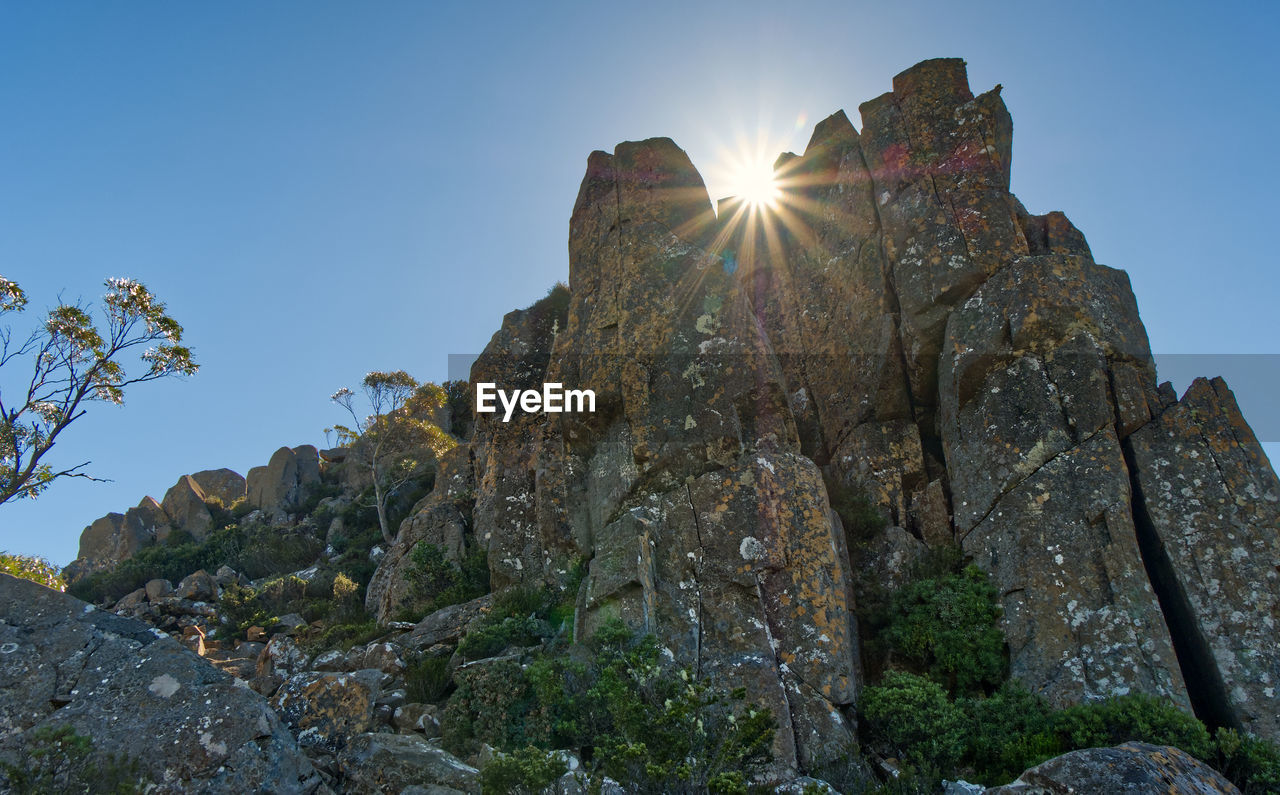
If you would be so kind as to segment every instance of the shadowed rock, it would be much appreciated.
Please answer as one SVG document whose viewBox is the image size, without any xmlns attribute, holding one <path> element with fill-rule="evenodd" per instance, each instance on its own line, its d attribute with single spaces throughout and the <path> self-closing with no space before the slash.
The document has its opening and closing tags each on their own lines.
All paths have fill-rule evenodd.
<svg viewBox="0 0 1280 795">
<path fill-rule="evenodd" d="M 116 754 L 137 762 L 144 777 L 159 792 L 313 792 L 322 786 L 320 778 L 264 699 L 146 624 L 99 611 L 70 596 L 0 573 L 0 723 L 0 758 L 18 762 L 25 743 L 43 727 L 67 727 L 93 741 L 93 760 Z"/>
</svg>

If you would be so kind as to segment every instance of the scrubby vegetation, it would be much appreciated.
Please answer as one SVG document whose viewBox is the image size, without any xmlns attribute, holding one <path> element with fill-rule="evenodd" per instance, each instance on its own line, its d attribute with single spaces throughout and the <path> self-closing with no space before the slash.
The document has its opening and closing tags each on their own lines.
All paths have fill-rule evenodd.
<svg viewBox="0 0 1280 795">
<path fill-rule="evenodd" d="M 68 590 L 72 595 L 89 602 L 115 601 L 155 579 L 166 579 L 175 583 L 190 574 L 201 569 L 212 572 L 224 564 L 252 579 L 306 567 L 314 562 L 325 545 L 309 526 L 282 527 L 264 523 L 231 524 L 213 532 L 204 541 L 197 541 L 184 533 L 174 532 L 163 542 L 142 549 L 110 570 L 93 573 L 73 584 Z"/>
<path fill-rule="evenodd" d="M 551 749 L 572 749 L 582 756 L 585 778 L 609 777 L 627 783 L 633 792 L 746 792 L 751 776 L 770 762 L 775 725 L 772 713 L 746 703 L 745 690 L 727 692 L 695 679 L 689 670 L 663 665 L 656 638 L 635 635 L 616 620 L 605 625 L 584 645 L 573 647 L 560 640 L 544 644 L 525 664 L 517 654 L 458 669 L 455 675 L 458 687 L 449 700 L 442 723 L 444 746 L 458 753 L 470 753 L 482 742 L 506 752 L 484 768 L 483 776 L 506 787 L 533 791 L 555 770 Z"/>
<path fill-rule="evenodd" d="M 130 795 L 145 791 L 138 761 L 116 756 L 95 755 L 92 739 L 77 734 L 69 725 L 34 729 L 25 739 L 22 754 L 17 764 L 0 761 L 0 784 L 7 784 L 11 791 L 20 795 L 53 795 L 57 793 L 90 793 L 105 795 Z"/>
<path fill-rule="evenodd" d="M 399 617 L 401 620 L 414 621 L 441 608 L 471 600 L 488 593 L 490 589 L 487 555 L 483 549 L 474 548 L 463 557 L 460 565 L 449 559 L 444 550 L 436 544 L 421 541 L 410 553 L 410 563 L 405 572 L 411 590 L 412 604 L 404 609 Z"/>
<path fill-rule="evenodd" d="M 1246 793 L 1275 792 L 1280 786 L 1280 750 L 1273 744 L 1223 728 L 1212 734 L 1203 723 L 1166 701 L 1139 693 L 1057 710 L 1010 679 L 998 622 L 1000 611 L 996 592 L 983 572 L 971 566 L 960 568 L 958 551 L 944 552 L 923 560 L 911 582 L 865 609 L 864 616 L 876 640 L 868 648 L 872 670 L 883 671 L 864 692 L 859 707 L 863 740 L 873 752 L 899 761 L 904 774 L 891 784 L 894 792 L 933 792 L 940 778 L 961 778 L 990 786 L 1011 781 L 1025 769 L 1070 750 L 1112 746 L 1132 740 L 1177 747 L 1219 769 Z"/>
</svg>

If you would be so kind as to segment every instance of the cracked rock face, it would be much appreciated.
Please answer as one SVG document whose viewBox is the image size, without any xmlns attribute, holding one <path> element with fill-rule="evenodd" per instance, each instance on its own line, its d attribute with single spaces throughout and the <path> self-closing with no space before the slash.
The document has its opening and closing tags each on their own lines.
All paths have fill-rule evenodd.
<svg viewBox="0 0 1280 795">
<path fill-rule="evenodd" d="M 170 639 L 141 622 L 102 612 L 70 596 L 0 573 L 0 749 L 0 757 L 17 761 L 30 734 L 44 727 L 71 727 L 76 734 L 92 738 L 95 755 L 121 755 L 138 761 L 145 777 L 161 792 L 312 792 L 322 785 L 318 775 L 264 699 Z"/>
<path fill-rule="evenodd" d="M 1196 388 L 1182 405 L 1158 382 L 1126 274 L 1095 263 L 1084 237 L 1061 212 L 1033 216 L 1009 191 L 1012 122 L 997 89 L 974 96 L 958 58 L 921 62 L 893 79 L 893 91 L 861 105 L 861 131 L 841 112 L 818 124 L 804 154 L 780 156 L 775 170 L 793 202 L 772 217 L 733 199 L 713 205 L 686 154 L 667 138 L 633 142 L 591 154 L 569 224 L 569 307 L 556 317 L 534 309 L 508 314 L 471 375 L 510 391 L 552 382 L 597 393 L 594 414 L 478 415 L 469 447 L 475 493 L 451 503 L 471 524 L 454 525 L 433 499 L 401 534 L 487 550 L 493 584 L 564 583 L 576 559 L 589 562 L 577 599 L 578 638 L 614 616 L 657 636 L 674 661 L 742 685 L 781 719 L 775 752 L 780 779 L 831 756 L 852 739 L 852 708 L 861 684 L 853 595 L 861 583 L 894 581 L 924 548 L 958 544 L 999 586 L 1015 676 L 1058 705 L 1144 691 L 1198 710 L 1230 691 L 1235 707 L 1222 720 L 1275 736 L 1277 646 L 1263 637 L 1277 616 L 1275 476 L 1236 412 L 1208 422 Z M 890 529 L 845 528 L 830 506 L 840 491 L 865 495 Z M 1258 562 L 1214 574 L 1243 549 Z"/>
<path fill-rule="evenodd" d="M 1169 596 L 1164 609 L 1188 639 L 1184 663 L 1205 683 L 1204 704 L 1196 707 L 1210 712 L 1216 720 L 1271 738 L 1280 737 L 1280 712 L 1276 689 L 1280 686 L 1280 657 L 1275 653 L 1276 626 L 1280 613 L 1280 484 L 1223 379 L 1197 379 L 1178 403 L 1129 437 L 1137 491 L 1142 495 L 1146 514 L 1142 518 L 1157 567 L 1152 575 L 1164 580 Z"/>
</svg>

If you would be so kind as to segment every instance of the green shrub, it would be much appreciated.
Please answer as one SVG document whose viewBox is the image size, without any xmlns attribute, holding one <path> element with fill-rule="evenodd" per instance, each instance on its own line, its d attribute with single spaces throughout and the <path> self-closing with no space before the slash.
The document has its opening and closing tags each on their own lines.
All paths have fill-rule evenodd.
<svg viewBox="0 0 1280 795">
<path fill-rule="evenodd" d="M 1173 745 L 1202 760 L 1210 759 L 1214 749 L 1204 724 L 1167 701 L 1145 694 L 1135 693 L 1098 702 L 1074 705 L 1054 714 L 1052 724 L 1064 747 L 1071 749 L 1112 746 L 1133 740 L 1159 745 Z"/>
<path fill-rule="evenodd" d="M 504 751 L 532 744 L 545 748 L 549 738 L 549 728 L 538 712 L 533 692 L 518 659 L 502 658 L 455 671 L 456 689 L 449 699 L 441 719 L 441 739 L 445 748 L 459 755 L 473 753 L 482 742 Z"/>
<path fill-rule="evenodd" d="M 587 686 L 581 700 L 593 722 L 581 744 L 594 743 L 597 769 L 613 779 L 630 782 L 642 792 L 702 791 L 744 794 L 750 777 L 769 763 L 776 724 L 770 711 L 747 703 L 744 688 L 726 692 L 694 678 L 688 669 L 671 670 L 661 665 L 661 652 L 654 636 L 635 637 L 617 620 L 599 630 L 589 645 L 595 656 L 582 683 Z"/>
<path fill-rule="evenodd" d="M 315 653 L 324 650 L 337 649 L 346 651 L 357 645 L 364 645 L 380 638 L 387 634 L 386 629 L 380 626 L 375 619 L 370 618 L 363 621 L 330 625 L 317 635 L 306 640 L 302 645 L 308 653 Z"/>
<path fill-rule="evenodd" d="M 458 688 L 449 701 L 441 724 L 444 746 L 462 754 L 484 742 L 506 751 L 527 747 L 580 749 L 590 777 L 608 776 L 626 782 L 635 792 L 745 792 L 750 777 L 769 763 L 776 722 L 770 712 L 746 703 L 744 689 L 726 692 L 694 679 L 688 670 L 664 667 L 659 646 L 652 636 L 637 637 L 617 621 L 603 627 L 587 645 L 569 648 L 554 644 L 523 668 L 517 659 L 498 659 L 457 672 Z M 523 766 L 513 765 L 502 769 L 519 771 Z"/>
<path fill-rule="evenodd" d="M 410 664 L 404 673 L 407 701 L 418 703 L 438 703 L 448 694 L 453 684 L 449 670 L 447 657 L 429 656 L 425 655 L 418 660 Z"/>
<path fill-rule="evenodd" d="M 94 754 L 92 739 L 76 734 L 70 726 L 36 728 L 25 738 L 18 764 L 0 761 L 1 784 L 7 783 L 12 792 L 28 795 L 52 795 L 56 793 L 100 793 L 104 795 L 126 795 L 143 792 L 145 783 L 141 775 L 138 761 L 115 755 Z"/>
<path fill-rule="evenodd" d="M 91 602 L 116 601 L 125 595 L 144 586 L 151 579 L 166 579 L 174 583 L 197 570 L 216 571 L 221 565 L 227 565 L 253 579 L 295 571 L 313 563 L 323 548 L 323 542 L 308 533 L 264 525 L 233 525 L 213 532 L 203 542 L 196 542 L 189 534 L 175 531 L 163 542 L 142 549 L 110 570 L 93 573 L 70 586 L 68 592 L 80 599 Z"/>
<path fill-rule="evenodd" d="M 524 647 L 536 645 L 550 635 L 549 624 L 534 617 L 517 618 L 507 617 L 496 623 L 485 621 L 467 634 L 459 644 L 457 651 L 464 659 L 476 660 L 494 656 L 513 646 Z"/>
<path fill-rule="evenodd" d="M 489 592 L 489 573 L 487 555 L 483 549 L 473 548 L 463 559 L 460 566 L 447 558 L 444 550 L 437 545 L 421 541 L 410 553 L 410 564 L 406 569 L 405 576 L 409 583 L 414 606 L 413 613 L 420 617 L 447 606 L 472 600 Z"/>
<path fill-rule="evenodd" d="M 1240 788 L 1244 795 L 1257 795 L 1280 792 L 1280 747 L 1273 743 L 1223 727 L 1215 733 L 1216 759 L 1215 767 Z"/>
<path fill-rule="evenodd" d="M 901 589 L 892 599 L 890 609 L 891 618 L 883 636 L 892 651 L 945 686 L 950 692 L 968 693 L 996 687 L 1005 679 L 1007 667 L 1003 635 L 997 623 L 1001 614 L 996 589 L 989 583 L 987 575 L 975 566 L 968 566 L 960 573 L 919 580 Z"/>
<path fill-rule="evenodd" d="M 60 569 L 49 561 L 40 557 L 0 553 L 0 571 L 15 577 L 29 580 L 55 590 L 62 591 L 66 590 L 66 586 L 61 576 Z"/>
<path fill-rule="evenodd" d="M 541 750 L 531 745 L 508 753 L 498 753 L 481 769 L 480 782 L 482 791 L 494 793 L 513 793 L 517 795 L 536 795 L 557 781 L 569 769 L 559 754 Z"/>
<path fill-rule="evenodd" d="M 935 767 L 945 772 L 953 769 L 962 757 L 966 747 L 966 729 L 965 716 L 961 709 L 950 701 L 942 687 L 931 679 L 901 671 L 890 671 L 878 685 L 866 687 L 860 705 L 860 711 L 872 736 L 889 756 L 897 757 L 916 767 Z"/>
<path fill-rule="evenodd" d="M 300 578 L 290 575 L 269 580 L 257 588 L 232 583 L 225 588 L 219 602 L 219 611 L 241 634 L 250 626 L 271 626 L 280 615 L 313 610 L 315 606 L 306 599 L 308 583 Z"/>
<path fill-rule="evenodd" d="M 1052 710 L 1042 699 L 1031 693 L 1019 682 L 1009 681 L 988 698 L 963 699 L 957 703 L 965 715 L 968 731 L 964 762 L 975 771 L 969 780 L 991 786 L 1006 783 L 1014 779 L 1026 769 L 1061 753 L 1063 748 L 1052 728 Z"/>
<path fill-rule="evenodd" d="M 515 586 L 496 594 L 490 611 L 462 640 L 456 651 L 465 659 L 476 660 L 496 655 L 511 647 L 529 647 L 553 636 L 560 627 L 554 627 L 548 620 L 556 606 L 553 592 L 549 589 L 530 586 Z"/>
</svg>

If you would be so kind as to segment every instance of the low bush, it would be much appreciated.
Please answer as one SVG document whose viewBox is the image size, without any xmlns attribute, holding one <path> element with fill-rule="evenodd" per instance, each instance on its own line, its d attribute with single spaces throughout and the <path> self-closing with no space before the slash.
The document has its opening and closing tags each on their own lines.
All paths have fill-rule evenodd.
<svg viewBox="0 0 1280 795">
<path fill-rule="evenodd" d="M 1175 746 L 1202 760 L 1210 760 L 1214 751 L 1211 738 L 1203 723 L 1167 701 L 1148 695 L 1135 693 L 1098 702 L 1074 705 L 1052 715 L 1052 727 L 1066 749 L 1113 746 L 1131 740 L 1138 740 L 1154 744 Z"/>
<path fill-rule="evenodd" d="M 410 663 L 404 674 L 407 701 L 417 703 L 439 703 L 452 691 L 453 684 L 446 657 L 424 655 L 418 660 Z"/>
<path fill-rule="evenodd" d="M 1240 733 L 1234 729 L 1222 728 L 1215 733 L 1215 767 L 1240 788 L 1244 795 L 1258 795 L 1280 792 L 1280 745 Z"/>
<path fill-rule="evenodd" d="M 922 792 L 934 790 L 940 777 L 963 778 L 987 785 L 1007 783 L 1026 769 L 1065 752 L 1092 747 L 1111 747 L 1131 740 L 1176 747 L 1216 767 L 1246 793 L 1274 792 L 1280 785 L 1280 747 L 1226 728 L 1211 736 L 1204 724 L 1169 701 L 1140 693 L 1055 710 L 1016 681 L 1006 681 L 1007 665 L 1000 629 L 997 595 L 982 572 L 971 566 L 960 570 L 958 553 L 944 551 L 925 557 L 906 586 L 883 598 L 876 608 L 862 617 L 874 632 L 869 652 L 884 674 L 864 690 L 860 705 L 865 739 L 874 748 L 905 763 L 904 775 L 884 784 L 883 792 Z"/>
<path fill-rule="evenodd" d="M 859 710 L 875 745 L 888 756 L 896 757 L 916 768 L 933 767 L 946 771 L 954 769 L 962 758 L 966 748 L 966 725 L 964 712 L 949 699 L 947 692 L 936 682 L 928 678 L 903 671 L 891 671 L 877 684 L 865 689 Z"/>
<path fill-rule="evenodd" d="M 1009 681 L 989 697 L 967 698 L 957 702 L 966 719 L 967 733 L 964 761 L 974 770 L 968 780 L 990 786 L 1006 783 L 1015 779 L 1021 772 L 1062 752 L 1062 745 L 1053 729 L 1051 708 L 1040 698 L 1031 693 L 1019 682 Z"/>
<path fill-rule="evenodd" d="M 417 618 L 447 606 L 472 600 L 489 592 L 489 573 L 487 555 L 483 549 L 474 548 L 463 557 L 460 565 L 448 559 L 443 549 L 435 544 L 420 541 L 410 553 L 410 562 L 405 574 L 410 586 L 412 605 L 408 612 Z"/>
<path fill-rule="evenodd" d="M 308 653 L 316 653 L 320 651 L 335 649 L 346 651 L 355 646 L 364 645 L 383 637 L 388 632 L 375 619 L 367 618 L 362 621 L 354 621 L 347 623 L 331 624 L 318 633 L 307 638 L 300 644 Z"/>
<path fill-rule="evenodd" d="M 653 636 L 636 636 L 616 620 L 604 626 L 585 646 L 569 647 L 553 642 L 524 667 L 517 658 L 494 660 L 459 677 L 458 690 L 451 696 L 442 724 L 445 746 L 464 753 L 484 741 L 501 750 L 571 748 L 581 753 L 587 777 L 626 781 L 633 792 L 700 792 L 745 793 L 751 777 L 770 762 L 775 723 L 771 712 L 746 703 L 745 690 L 724 691 L 694 678 L 688 670 L 664 666 L 659 646 Z M 526 750 L 505 761 L 490 775 L 531 787 L 546 758 Z"/>
<path fill-rule="evenodd" d="M 516 795 L 536 795 L 556 782 L 568 769 L 561 755 L 530 746 L 507 753 L 498 753 L 481 769 L 480 780 L 482 792 L 509 793 Z"/>
<path fill-rule="evenodd" d="M 498 593 L 488 614 L 463 638 L 456 651 L 465 659 L 475 660 L 496 655 L 511 647 L 527 647 L 537 645 L 544 640 L 563 633 L 565 627 L 563 603 L 557 602 L 555 593 L 551 589 L 528 586 L 517 586 Z M 553 624 L 551 620 L 553 614 L 559 623 Z"/>
<path fill-rule="evenodd" d="M 925 673 L 954 693 L 989 691 L 1004 681 L 1007 671 L 1004 637 L 998 623 L 1001 612 L 996 589 L 989 582 L 986 574 L 973 565 L 959 572 L 918 580 L 901 589 L 891 598 L 889 623 L 881 635 L 894 655 L 915 669 Z"/>
<path fill-rule="evenodd" d="M 55 793 L 100 793 L 104 795 L 132 795 L 146 790 L 138 761 L 117 755 L 95 754 L 92 739 L 77 734 L 70 726 L 54 726 L 35 729 L 24 740 L 18 764 L 0 761 L 0 785 L 7 783 L 6 791 L 27 795 L 51 795 Z"/>
</svg>

